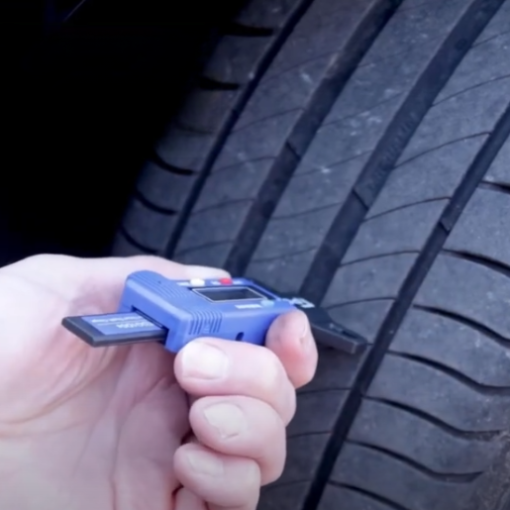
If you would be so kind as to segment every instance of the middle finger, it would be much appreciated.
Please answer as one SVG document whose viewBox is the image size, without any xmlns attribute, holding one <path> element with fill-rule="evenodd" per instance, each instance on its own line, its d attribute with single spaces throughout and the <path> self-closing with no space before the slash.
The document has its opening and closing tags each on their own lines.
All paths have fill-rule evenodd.
<svg viewBox="0 0 510 510">
<path fill-rule="evenodd" d="M 218 339 L 208 338 L 193 341 L 180 351 L 175 360 L 175 372 L 177 379 L 183 390 L 194 397 L 239 395 L 261 400 L 275 409 L 287 426 L 295 413 L 296 403 L 295 391 L 281 362 L 275 354 L 267 348 L 255 345 Z"/>
</svg>

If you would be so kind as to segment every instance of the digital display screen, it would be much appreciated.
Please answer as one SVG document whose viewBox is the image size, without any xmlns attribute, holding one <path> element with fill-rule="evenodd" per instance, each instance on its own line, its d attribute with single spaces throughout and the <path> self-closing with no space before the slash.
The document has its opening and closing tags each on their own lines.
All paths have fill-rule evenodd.
<svg viewBox="0 0 510 510">
<path fill-rule="evenodd" d="M 206 288 L 194 288 L 195 292 L 212 301 L 218 302 L 221 301 L 239 301 L 259 299 L 266 299 L 266 297 L 260 293 L 248 287 L 210 287 Z"/>
</svg>

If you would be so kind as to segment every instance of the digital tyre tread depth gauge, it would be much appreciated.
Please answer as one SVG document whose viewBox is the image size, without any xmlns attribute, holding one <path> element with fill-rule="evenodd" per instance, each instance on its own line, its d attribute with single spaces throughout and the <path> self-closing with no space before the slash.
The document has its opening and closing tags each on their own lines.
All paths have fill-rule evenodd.
<svg viewBox="0 0 510 510">
<path fill-rule="evenodd" d="M 132 274 L 127 278 L 117 313 L 64 318 L 62 322 L 64 327 L 92 346 L 96 347 L 144 342 L 160 342 L 170 351 L 177 352 L 189 342 L 197 338 L 206 336 L 263 345 L 270 325 L 279 315 L 299 308 L 308 315 L 313 335 L 318 343 L 349 354 L 357 354 L 367 343 L 362 337 L 334 322 L 327 311 L 299 297 L 282 296 L 255 281 L 242 278 L 171 280 L 151 271 L 141 271 Z"/>
</svg>

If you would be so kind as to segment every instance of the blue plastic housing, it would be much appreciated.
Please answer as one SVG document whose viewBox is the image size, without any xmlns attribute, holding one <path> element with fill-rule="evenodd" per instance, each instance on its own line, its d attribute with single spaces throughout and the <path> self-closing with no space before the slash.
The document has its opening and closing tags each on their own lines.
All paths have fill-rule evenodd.
<svg viewBox="0 0 510 510">
<path fill-rule="evenodd" d="M 296 309 L 294 305 L 247 279 L 171 280 L 151 271 L 140 271 L 132 274 L 128 277 L 117 313 L 138 312 L 168 330 L 164 347 L 173 352 L 177 352 L 189 342 L 197 338 L 206 336 L 261 345 L 265 343 L 266 334 L 272 322 L 282 314 Z M 224 294 L 231 294 L 234 299 L 218 300 Z M 201 292 L 211 294 L 213 298 L 203 296 Z M 243 299 L 238 299 L 241 294 L 245 295 Z M 254 292 L 260 294 L 251 296 Z"/>
</svg>

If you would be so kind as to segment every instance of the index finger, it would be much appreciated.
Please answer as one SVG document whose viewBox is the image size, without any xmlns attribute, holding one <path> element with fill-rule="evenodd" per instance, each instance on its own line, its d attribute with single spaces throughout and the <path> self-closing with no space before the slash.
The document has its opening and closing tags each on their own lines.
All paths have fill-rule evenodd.
<svg viewBox="0 0 510 510">
<path fill-rule="evenodd" d="M 65 300 L 72 302 L 72 308 L 79 312 L 81 307 L 93 303 L 98 313 L 114 311 L 118 304 L 126 280 L 129 274 L 137 271 L 146 270 L 157 272 L 168 278 L 178 279 L 197 278 L 212 278 L 229 276 L 227 272 L 220 269 L 200 266 L 186 266 L 155 256 L 109 257 L 87 259 L 61 255 L 37 255 L 5 267 L 1 272 L 22 278 L 53 292 Z"/>
</svg>

